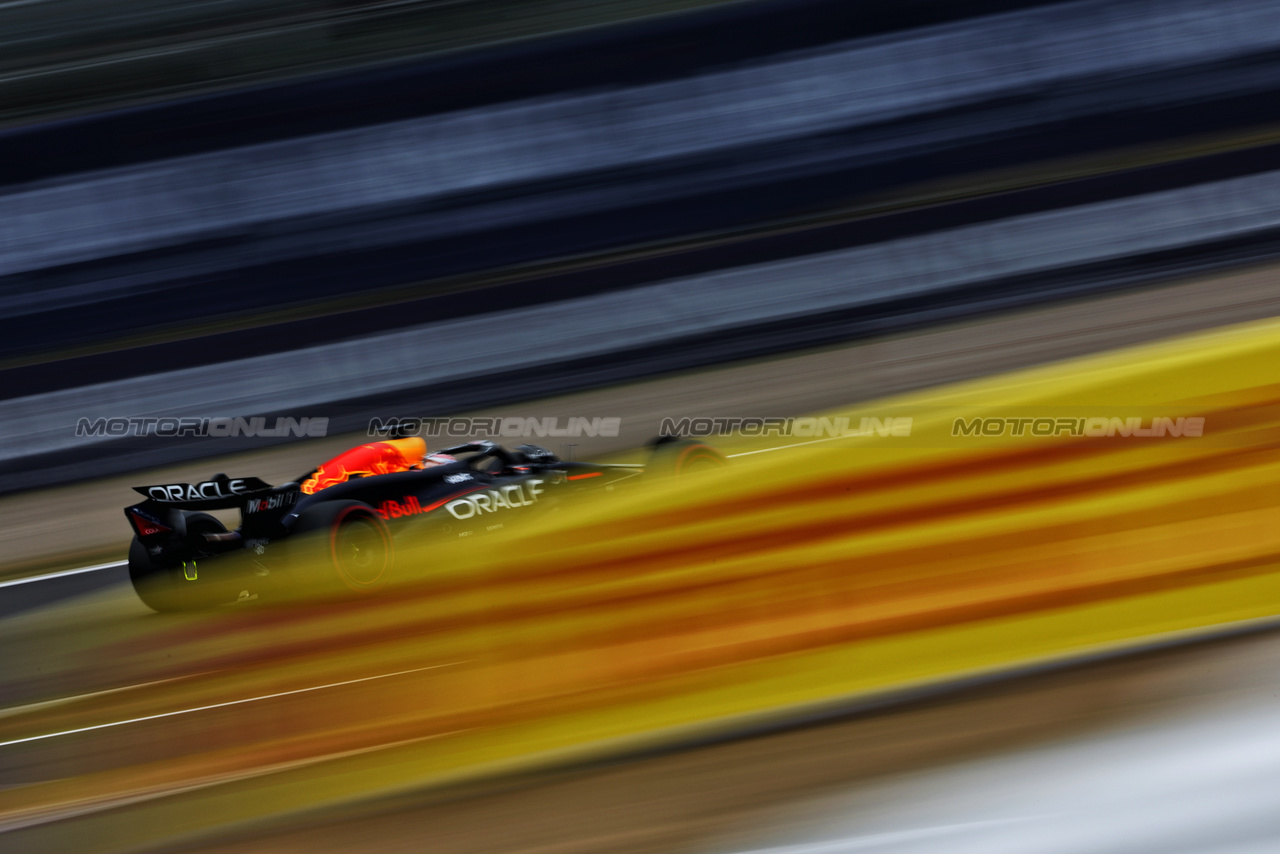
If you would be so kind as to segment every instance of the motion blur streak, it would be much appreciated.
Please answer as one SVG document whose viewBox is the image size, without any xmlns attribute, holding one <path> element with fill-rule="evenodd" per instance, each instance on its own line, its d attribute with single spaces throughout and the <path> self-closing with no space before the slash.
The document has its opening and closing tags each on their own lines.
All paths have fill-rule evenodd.
<svg viewBox="0 0 1280 854">
<path fill-rule="evenodd" d="M 172 716 L 189 714 L 246 703 L 258 702 L 296 694 L 329 689 L 417 672 L 431 668 L 415 668 L 415 669 L 386 674 L 380 674 L 331 684 L 314 686 L 266 695 L 245 698 L 190 708 L 185 708 L 161 713 L 58 732 L 49 733 L 6 742 L 0 742 L 1 747 L 80 733 L 89 731 L 150 721 Z"/>
<path fill-rule="evenodd" d="M 948 844 L 954 843 L 954 836 L 1028 820 L 1024 819 L 1001 819 L 930 827 L 842 839 L 826 842 L 753 850 L 740 854 L 839 854 L 843 852 L 879 848 L 924 840 L 936 844 L 938 839 L 946 839 Z"/>
<path fill-rule="evenodd" d="M 1275 851 L 1280 828 L 1274 793 L 1280 778 L 1280 740 L 1274 731 L 1275 693 L 1261 684 L 1251 692 L 1225 692 L 1207 703 L 1105 729 L 1093 736 L 994 755 L 838 792 L 826 798 L 796 834 L 825 840 L 769 849 L 768 854 L 838 854 L 868 849 L 903 854 L 1165 854 L 1172 852 L 1229 852 L 1247 854 Z M 958 814 L 983 819 L 946 827 Z M 940 832 L 931 839 L 921 831 L 934 829 Z M 729 846 L 712 846 L 703 850 L 726 851 Z M 998 818 L 1022 815 L 1022 820 Z"/>
<path fill-rule="evenodd" d="M 116 643 L 106 652 L 148 678 L 191 677 L 0 719 L 0 740 L 12 741 L 171 710 L 458 661 L 467 664 L 336 688 L 332 694 L 294 696 L 126 727 L 3 748 L 6 790 L 0 820 L 10 826 L 216 777 L 217 796 L 190 793 L 56 823 L 24 849 L 103 850 L 121 850 L 174 835 L 341 801 L 706 735 L 925 684 L 1269 616 L 1280 571 L 1280 526 L 1276 526 L 1280 409 L 1273 367 L 1280 359 L 1280 321 L 1266 321 L 869 404 L 862 411 L 914 418 L 910 437 L 866 437 L 736 458 L 729 469 L 549 515 L 492 550 L 466 540 L 427 544 L 399 564 L 425 577 L 394 595 L 359 603 L 315 603 L 249 614 L 155 621 L 155 631 Z M 1204 417 L 1202 437 L 955 436 L 954 419 L 1046 415 L 1057 417 L 1132 416 Z M 734 454 L 780 443 L 770 438 L 724 442 Z M 288 768 L 267 778 L 254 771 L 267 766 Z M 300 770 L 289 764 L 338 755 Z"/>
</svg>

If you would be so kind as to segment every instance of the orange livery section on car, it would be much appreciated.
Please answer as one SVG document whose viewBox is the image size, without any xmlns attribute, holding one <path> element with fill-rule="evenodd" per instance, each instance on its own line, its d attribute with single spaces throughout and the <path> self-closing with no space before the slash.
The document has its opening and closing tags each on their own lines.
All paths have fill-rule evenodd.
<svg viewBox="0 0 1280 854">
<path fill-rule="evenodd" d="M 348 481 L 352 478 L 408 471 L 425 468 L 426 444 L 419 436 L 369 443 L 355 447 L 322 464 L 301 485 L 302 494 L 310 495 L 328 487 Z"/>
</svg>

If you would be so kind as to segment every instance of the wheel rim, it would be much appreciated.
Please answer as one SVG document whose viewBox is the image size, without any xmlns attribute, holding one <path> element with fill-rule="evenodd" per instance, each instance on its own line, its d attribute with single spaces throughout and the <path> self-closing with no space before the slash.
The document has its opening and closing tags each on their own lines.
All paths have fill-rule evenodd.
<svg viewBox="0 0 1280 854">
<path fill-rule="evenodd" d="M 361 515 L 344 519 L 336 527 L 332 541 L 334 566 L 343 581 L 355 589 L 367 589 L 380 585 L 384 580 L 389 566 L 389 549 L 385 531 L 374 519 Z"/>
<path fill-rule="evenodd" d="M 704 446 L 692 446 L 685 451 L 679 459 L 676 466 L 677 476 L 698 475 L 709 471 L 722 469 L 727 467 L 727 461 L 717 453 L 710 451 Z"/>
</svg>

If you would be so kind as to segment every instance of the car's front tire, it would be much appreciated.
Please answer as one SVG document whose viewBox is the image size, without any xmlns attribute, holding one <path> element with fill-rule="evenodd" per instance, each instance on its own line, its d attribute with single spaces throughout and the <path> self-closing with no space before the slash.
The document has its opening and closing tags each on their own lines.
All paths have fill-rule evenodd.
<svg viewBox="0 0 1280 854">
<path fill-rule="evenodd" d="M 651 443 L 652 453 L 648 468 L 655 473 L 679 479 L 725 468 L 729 463 L 723 453 L 709 444 L 695 440 L 670 437 L 662 437 Z"/>
</svg>

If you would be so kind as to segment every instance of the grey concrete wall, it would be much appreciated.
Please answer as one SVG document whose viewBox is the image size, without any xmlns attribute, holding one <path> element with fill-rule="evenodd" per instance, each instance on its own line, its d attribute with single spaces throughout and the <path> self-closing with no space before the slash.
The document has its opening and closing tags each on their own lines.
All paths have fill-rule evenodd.
<svg viewBox="0 0 1280 854">
<path fill-rule="evenodd" d="M 1280 5 L 1264 0 L 1173 0 L 1169 2 L 1094 0 L 1002 15 L 847 43 L 817 52 L 661 84 L 507 104 L 188 157 L 7 188 L 0 195 L 0 277 L 57 265 L 268 229 L 276 223 L 407 203 L 420 203 L 530 182 L 588 176 L 601 170 L 726 151 L 750 144 L 775 143 L 998 97 L 1081 87 L 1093 96 L 1058 105 L 1051 117 L 1033 111 L 1000 121 L 1032 124 L 1076 110 L 1096 110 L 1121 79 L 1280 47 Z M 442 234 L 472 230 L 505 218 L 509 225 L 570 211 L 585 211 L 627 203 L 588 183 L 585 191 L 540 203 L 536 196 L 494 211 L 493 206 L 442 213 L 429 223 L 414 223 Z M 0 294 L 0 316 L 15 316 L 31 305 L 73 297 L 57 292 L 30 293 L 10 282 Z M 1187 93 L 1155 86 L 1144 99 L 1181 98 Z M 350 239 L 393 240 L 395 235 L 353 234 Z M 307 252 L 305 243 L 280 252 Z M 99 287 L 130 287 L 126 280 Z"/>
<path fill-rule="evenodd" d="M 313 410 L 303 414 L 325 416 L 325 404 L 359 395 L 385 394 L 470 376 L 480 382 L 492 372 L 590 357 L 606 361 L 615 353 L 763 323 L 863 306 L 911 295 L 924 300 L 944 290 L 961 289 L 997 279 L 1248 235 L 1280 227 L 1280 171 L 1259 175 L 1007 219 L 849 249 L 724 270 L 520 310 L 499 310 L 473 318 L 424 323 L 396 332 L 278 354 L 232 358 L 220 364 L 156 374 L 12 400 L 0 410 L 0 463 L 34 454 L 81 450 L 97 440 L 74 435 L 80 418 L 242 417 L 265 411 Z"/>
</svg>

